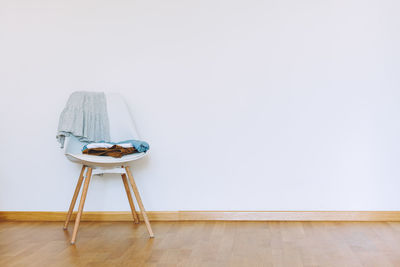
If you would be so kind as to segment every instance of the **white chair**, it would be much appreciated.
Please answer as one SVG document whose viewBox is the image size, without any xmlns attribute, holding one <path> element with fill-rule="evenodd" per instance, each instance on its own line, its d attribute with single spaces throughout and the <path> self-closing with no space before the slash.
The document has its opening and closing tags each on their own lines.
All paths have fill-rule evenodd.
<svg viewBox="0 0 400 267">
<path fill-rule="evenodd" d="M 131 185 L 142 215 L 149 233 L 150 237 L 154 237 L 150 224 L 138 190 L 131 172 L 129 165 L 132 162 L 145 156 L 145 153 L 137 153 L 124 156 L 121 158 L 116 158 L 105 156 L 98 156 L 82 154 L 81 150 L 84 144 L 72 136 L 67 138 L 64 147 L 64 153 L 69 160 L 83 165 L 80 174 L 77 184 L 68 212 L 64 226 L 64 230 L 67 229 L 83 180 L 85 180 L 71 240 L 71 244 L 75 243 L 77 233 L 84 205 L 91 176 L 106 173 L 117 173 L 121 175 L 135 224 L 140 222 L 136 212 L 131 193 L 127 176 L 128 176 Z M 140 140 L 129 111 L 123 98 L 117 94 L 106 94 L 108 117 L 109 115 L 110 137 L 112 142 L 117 142 L 132 139 Z M 87 169 L 86 178 L 84 177 L 85 169 Z"/>
</svg>

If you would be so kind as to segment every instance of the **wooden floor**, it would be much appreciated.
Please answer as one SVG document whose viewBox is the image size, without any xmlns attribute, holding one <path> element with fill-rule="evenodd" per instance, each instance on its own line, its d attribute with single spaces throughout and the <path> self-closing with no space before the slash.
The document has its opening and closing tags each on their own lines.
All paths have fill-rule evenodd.
<svg viewBox="0 0 400 267">
<path fill-rule="evenodd" d="M 400 266 L 400 223 L 366 222 L 153 222 L 152 224 L 156 239 L 149 239 L 144 224 L 136 225 L 129 222 L 81 222 L 76 245 L 72 247 L 69 243 L 72 227 L 67 231 L 63 231 L 63 222 L 0 222 L 0 266 L 43 266 L 47 267 L 58 266 L 291 266 Z"/>
</svg>

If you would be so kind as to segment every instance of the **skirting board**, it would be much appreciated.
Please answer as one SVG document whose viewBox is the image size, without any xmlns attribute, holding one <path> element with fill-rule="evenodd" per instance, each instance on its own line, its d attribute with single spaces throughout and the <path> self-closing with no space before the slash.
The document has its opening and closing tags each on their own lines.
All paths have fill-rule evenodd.
<svg viewBox="0 0 400 267">
<path fill-rule="evenodd" d="M 400 221 L 400 211 L 148 211 L 148 216 L 150 221 Z M 57 212 L 11 211 L 0 211 L 0 221 L 64 221 L 66 217 L 66 212 Z M 105 212 L 87 211 L 89 212 L 83 212 L 82 221 L 132 221 L 132 213 L 127 211 Z M 74 213 L 71 219 L 74 220 L 76 214 Z M 141 219 L 143 217 L 138 213 Z"/>
</svg>

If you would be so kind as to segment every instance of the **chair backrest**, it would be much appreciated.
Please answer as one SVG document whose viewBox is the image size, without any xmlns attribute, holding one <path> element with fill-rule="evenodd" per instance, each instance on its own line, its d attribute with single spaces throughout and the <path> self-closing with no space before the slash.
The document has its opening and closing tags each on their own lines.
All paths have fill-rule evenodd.
<svg viewBox="0 0 400 267">
<path fill-rule="evenodd" d="M 127 105 L 125 101 L 121 95 L 114 93 L 106 93 L 107 109 L 108 116 L 109 120 L 110 132 L 110 138 L 112 142 L 117 142 L 132 139 L 139 140 L 140 138 L 136 129 L 134 122 Z M 81 150 L 85 143 L 81 142 L 75 137 L 71 136 L 66 140 L 64 153 L 69 154 L 74 154 L 81 153 Z"/>
<path fill-rule="evenodd" d="M 107 106 L 107 110 L 109 119 L 110 131 L 110 137 L 112 142 L 117 142 L 132 139 L 138 140 L 140 138 L 136 129 L 133 119 L 126 103 L 122 96 L 115 93 L 106 94 Z"/>
</svg>

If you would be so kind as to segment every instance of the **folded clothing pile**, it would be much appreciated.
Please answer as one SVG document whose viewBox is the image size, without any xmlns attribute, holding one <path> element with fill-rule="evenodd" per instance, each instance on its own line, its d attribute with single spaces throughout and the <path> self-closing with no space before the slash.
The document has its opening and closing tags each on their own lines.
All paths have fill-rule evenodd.
<svg viewBox="0 0 400 267">
<path fill-rule="evenodd" d="M 119 143 L 109 142 L 104 142 L 90 143 L 84 146 L 81 153 L 86 154 L 100 156 L 109 156 L 117 158 L 121 158 L 123 156 L 135 153 L 139 153 L 146 152 L 149 148 L 149 144 L 143 141 L 133 140 L 126 140 L 128 141 L 117 142 Z"/>
</svg>

